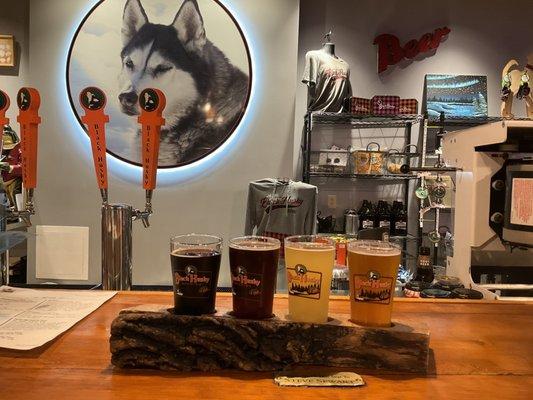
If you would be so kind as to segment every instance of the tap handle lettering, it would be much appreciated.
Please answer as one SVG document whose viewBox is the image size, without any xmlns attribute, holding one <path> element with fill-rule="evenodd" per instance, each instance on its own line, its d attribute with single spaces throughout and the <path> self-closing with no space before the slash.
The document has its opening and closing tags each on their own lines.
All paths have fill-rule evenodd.
<svg viewBox="0 0 533 400">
<path fill-rule="evenodd" d="M 109 120 L 109 116 L 105 114 L 106 97 L 103 91 L 96 87 L 87 87 L 80 92 L 79 101 L 86 114 L 80 118 L 86 126 L 90 137 L 94 165 L 97 182 L 100 189 L 108 189 L 108 184 L 106 154 L 106 146 L 105 125 Z"/>
<path fill-rule="evenodd" d="M 165 119 L 161 117 L 166 104 L 166 100 L 163 92 L 157 89 L 148 88 L 142 91 L 139 97 L 139 102 L 141 110 L 141 114 L 138 118 L 138 122 L 142 125 L 142 147 L 141 151 L 143 170 L 143 187 L 146 191 L 155 189 L 160 141 L 160 134 L 161 126 L 165 124 Z"/>
<path fill-rule="evenodd" d="M 38 137 L 38 127 L 42 120 L 38 114 L 40 103 L 40 97 L 39 93 L 35 88 L 24 87 L 19 90 L 17 97 L 17 104 L 19 109 L 19 113 L 17 120 L 20 125 L 22 164 L 22 178 L 25 189 L 35 189 L 37 182 L 37 159 Z"/>
</svg>

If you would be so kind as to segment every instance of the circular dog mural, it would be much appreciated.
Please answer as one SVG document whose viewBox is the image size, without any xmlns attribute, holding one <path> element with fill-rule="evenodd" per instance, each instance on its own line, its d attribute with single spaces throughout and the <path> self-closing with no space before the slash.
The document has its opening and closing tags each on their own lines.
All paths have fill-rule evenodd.
<svg viewBox="0 0 533 400">
<path fill-rule="evenodd" d="M 166 107 L 163 113 L 166 123 L 161 132 L 159 168 L 168 168 L 187 165 L 203 158 L 221 146 L 232 134 L 240 122 L 247 107 L 251 89 L 251 62 L 247 42 L 236 20 L 219 0 L 104 0 L 97 3 L 80 24 L 71 44 L 67 66 L 67 86 L 71 105 L 79 120 L 83 112 L 77 100 L 80 91 L 87 86 L 94 86 L 103 90 L 107 97 L 106 113 L 111 117 L 106 127 L 106 140 L 109 153 L 122 160 L 140 166 L 141 149 L 140 142 L 140 127 L 137 122 L 139 112 L 139 95 L 145 88 L 157 88 L 165 93 Z"/>
</svg>

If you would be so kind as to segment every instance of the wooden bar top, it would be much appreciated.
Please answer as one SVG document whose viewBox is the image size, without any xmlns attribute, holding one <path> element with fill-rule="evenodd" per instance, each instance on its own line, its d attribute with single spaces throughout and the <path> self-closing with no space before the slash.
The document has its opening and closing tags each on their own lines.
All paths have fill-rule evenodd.
<svg viewBox="0 0 533 400">
<path fill-rule="evenodd" d="M 456 301 L 405 299 L 394 300 L 394 316 L 424 322 L 430 327 L 430 374 L 426 376 L 353 370 L 363 376 L 367 386 L 356 388 L 296 388 L 278 387 L 273 381 L 273 373 L 230 371 L 208 374 L 200 372 L 189 373 L 115 369 L 110 365 L 109 337 L 111 323 L 121 309 L 143 304 L 172 304 L 172 292 L 121 292 L 100 308 L 55 340 L 41 348 L 25 352 L 0 349 L 0 399 L 40 399 L 93 399 L 97 400 L 114 399 L 271 399 L 275 400 L 290 399 L 451 399 L 474 395 L 476 399 L 533 399 L 533 303 L 520 303 L 497 301 Z M 350 311 L 347 299 L 331 299 L 330 313 L 346 313 Z M 280 297 L 275 300 L 275 310 L 286 311 L 287 298 Z M 218 295 L 217 304 L 230 307 L 231 297 L 226 294 Z M 327 371 L 339 371 L 328 367 Z"/>
</svg>

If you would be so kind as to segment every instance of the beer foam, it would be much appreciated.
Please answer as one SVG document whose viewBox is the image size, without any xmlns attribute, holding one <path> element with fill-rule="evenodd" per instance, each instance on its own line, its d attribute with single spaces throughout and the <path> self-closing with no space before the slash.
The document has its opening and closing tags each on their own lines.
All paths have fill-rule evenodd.
<svg viewBox="0 0 533 400">
<path fill-rule="evenodd" d="M 397 256 L 401 254 L 401 250 L 397 247 L 391 244 L 382 242 L 378 242 L 374 243 L 370 242 L 363 242 L 359 243 L 353 242 L 348 244 L 348 252 L 356 253 L 361 255 L 370 256 Z"/>
<path fill-rule="evenodd" d="M 212 249 L 198 248 L 190 248 L 188 249 L 178 249 L 171 252 L 171 255 L 178 257 L 190 258 L 209 257 L 221 255 L 220 252 Z"/>
<path fill-rule="evenodd" d="M 335 249 L 335 246 L 333 244 L 316 242 L 289 242 L 284 246 L 287 248 L 291 248 L 303 250 L 316 251 L 330 251 Z"/>
<path fill-rule="evenodd" d="M 236 243 L 232 243 L 231 241 L 229 247 L 232 248 L 241 250 L 262 251 L 272 250 L 279 249 L 280 245 L 276 243 L 268 242 L 257 240 L 249 240 Z"/>
</svg>

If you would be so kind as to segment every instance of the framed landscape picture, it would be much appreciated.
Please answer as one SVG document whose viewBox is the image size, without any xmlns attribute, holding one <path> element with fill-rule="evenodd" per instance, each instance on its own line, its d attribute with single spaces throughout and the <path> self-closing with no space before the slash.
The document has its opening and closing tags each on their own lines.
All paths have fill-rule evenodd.
<svg viewBox="0 0 533 400">
<path fill-rule="evenodd" d="M 14 39 L 12 35 L 0 35 L 0 67 L 13 67 L 15 63 L 14 62 Z"/>
<path fill-rule="evenodd" d="M 488 116 L 487 95 L 487 77 L 474 75 L 453 75 L 431 74 L 425 76 L 426 94 L 426 107 L 429 118 L 434 119 L 439 118 L 443 111 L 446 117 L 467 117 L 482 118 Z"/>
</svg>

